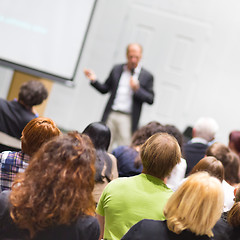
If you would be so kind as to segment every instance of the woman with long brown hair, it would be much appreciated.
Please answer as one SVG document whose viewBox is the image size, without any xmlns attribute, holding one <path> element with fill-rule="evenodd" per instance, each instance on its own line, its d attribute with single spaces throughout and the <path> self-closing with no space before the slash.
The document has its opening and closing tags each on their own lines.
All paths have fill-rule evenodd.
<svg viewBox="0 0 240 240">
<path fill-rule="evenodd" d="M 99 226 L 97 221 L 94 216 L 95 204 L 93 199 L 92 192 L 94 185 L 94 178 L 95 170 L 94 166 L 95 158 L 95 151 L 93 146 L 89 137 L 76 132 L 72 132 L 67 135 L 63 135 L 55 138 L 43 145 L 37 153 L 33 156 L 29 165 L 25 172 L 18 176 L 15 181 L 12 188 L 12 192 L 1 192 L 0 197 L 0 239 L 45 239 L 69 239 L 74 240 L 80 239 L 97 240 L 99 236 Z"/>
</svg>

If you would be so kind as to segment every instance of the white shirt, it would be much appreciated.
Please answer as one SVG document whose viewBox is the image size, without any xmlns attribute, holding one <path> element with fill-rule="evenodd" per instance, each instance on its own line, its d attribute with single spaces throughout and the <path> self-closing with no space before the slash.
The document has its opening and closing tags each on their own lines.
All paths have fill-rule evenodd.
<svg viewBox="0 0 240 240">
<path fill-rule="evenodd" d="M 179 185 L 185 177 L 186 170 L 187 168 L 187 164 L 185 159 L 181 158 L 180 164 L 179 162 L 173 169 L 170 175 L 167 180 L 167 186 L 173 190 L 174 191 L 176 191 Z"/>
<path fill-rule="evenodd" d="M 222 183 L 224 194 L 224 212 L 229 211 L 233 205 L 234 203 L 234 190 L 235 188 L 229 184 L 224 180 L 223 179 Z"/>
<path fill-rule="evenodd" d="M 119 81 L 118 87 L 115 98 L 113 104 L 112 109 L 118 111 L 116 110 L 128 113 L 131 113 L 132 107 L 132 99 L 133 91 L 130 86 L 130 80 L 132 76 L 134 80 L 138 81 L 138 78 L 141 70 L 141 66 L 139 64 L 134 70 L 134 74 L 132 75 L 129 69 L 128 69 L 126 65 L 125 65 Z"/>
</svg>

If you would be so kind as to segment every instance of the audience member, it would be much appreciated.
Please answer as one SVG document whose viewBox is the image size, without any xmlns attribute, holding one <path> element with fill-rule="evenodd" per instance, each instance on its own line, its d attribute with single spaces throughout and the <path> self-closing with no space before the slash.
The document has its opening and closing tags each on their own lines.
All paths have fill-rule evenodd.
<svg viewBox="0 0 240 240">
<path fill-rule="evenodd" d="M 210 118 L 200 118 L 196 123 L 193 128 L 192 135 L 193 137 L 188 143 L 184 144 L 183 149 L 183 155 L 187 162 L 187 166 L 186 175 L 188 175 L 193 167 L 197 164 L 197 162 L 205 156 L 205 152 L 207 148 L 209 143 L 214 140 L 215 136 L 216 133 L 218 129 L 218 125 L 214 119 Z"/>
<path fill-rule="evenodd" d="M 239 162 L 240 160 L 240 131 L 232 131 L 229 135 L 229 143 L 228 147 L 239 156 Z M 239 173 L 238 174 L 240 179 L 240 167 L 239 169 Z"/>
<path fill-rule="evenodd" d="M 41 104 L 47 97 L 48 93 L 44 85 L 39 81 L 34 80 L 23 83 L 21 86 L 18 96 L 18 100 L 9 101 L 3 100 L 5 99 L 0 99 L 0 131 L 5 133 L 16 138 L 20 139 L 22 131 L 28 122 L 37 116 L 36 112 L 34 111 L 33 106 Z"/>
<path fill-rule="evenodd" d="M 99 234 L 99 225 L 97 220 L 94 216 L 95 204 L 92 194 L 94 186 L 94 178 L 95 170 L 94 166 L 95 158 L 95 150 L 88 136 L 80 134 L 76 132 L 72 132 L 67 135 L 58 136 L 43 145 L 32 158 L 26 171 L 18 176 L 15 181 L 11 191 L 5 191 L 0 194 L 0 239 L 32 239 L 37 240 L 50 239 L 67 240 L 65 239 L 78 240 L 98 240 Z"/>
<path fill-rule="evenodd" d="M 232 206 L 234 202 L 233 200 L 234 198 L 234 187 L 230 185 L 227 181 L 229 178 L 229 171 L 225 171 L 228 167 L 229 161 L 233 158 L 233 154 L 231 150 L 228 147 L 221 143 L 217 142 L 216 142 L 207 148 L 206 153 L 207 156 L 212 156 L 221 161 L 224 167 L 224 179 L 222 183 L 224 191 L 224 210 L 225 212 L 229 210 Z"/>
<path fill-rule="evenodd" d="M 54 122 L 50 118 L 38 117 L 40 118 L 35 118 L 28 123 L 23 130 L 21 140 L 22 146 L 22 151 L 16 152 L 11 151 L 7 151 L 0 153 L 0 191 L 11 189 L 12 184 L 15 177 L 17 173 L 22 172 L 26 169 L 29 163 L 30 157 L 32 157 L 34 153 L 38 150 L 43 143 L 51 138 L 60 134 L 60 130 L 59 130 Z"/>
<path fill-rule="evenodd" d="M 223 237 L 223 239 L 229 240 L 240 240 L 240 187 L 236 188 L 234 192 L 235 194 L 235 201 L 232 207 L 229 211 L 222 214 L 222 218 L 218 221 L 218 223 L 214 228 L 213 230 L 214 234 L 216 240 L 222 239 L 221 237 Z"/>
<path fill-rule="evenodd" d="M 223 206 L 223 191 L 220 182 L 214 177 L 205 172 L 201 172 L 190 175 L 187 179 L 169 199 L 164 209 L 164 213 L 166 217 L 166 221 L 159 221 L 147 219 L 142 220 L 132 227 L 126 235 L 121 240 L 146 240 L 144 239 L 159 240 L 203 240 L 212 239 L 213 234 L 212 229 L 221 215 L 221 211 Z"/>
<path fill-rule="evenodd" d="M 120 239 L 129 229 L 132 225 L 145 218 L 164 220 L 163 208 L 166 202 L 172 193 L 172 192 L 164 183 L 164 178 L 169 175 L 174 166 L 179 162 L 180 162 L 181 152 L 179 145 L 174 137 L 166 133 L 157 133 L 149 138 L 143 145 L 141 148 L 140 154 L 143 166 L 143 172 L 136 176 L 125 178 L 119 178 L 114 180 L 107 185 L 102 194 L 96 210 L 100 225 L 101 232 L 100 237 L 106 239 Z"/>
<path fill-rule="evenodd" d="M 230 149 L 240 156 L 240 131 L 232 131 L 229 135 L 229 145 L 228 145 Z"/>
<path fill-rule="evenodd" d="M 153 133 L 157 127 L 161 126 L 161 124 L 155 121 L 153 121 L 143 126 L 134 132 L 131 142 L 131 146 L 120 146 L 114 149 L 112 153 L 117 159 L 117 164 L 119 175 L 119 177 L 128 177 L 140 174 L 142 172 L 143 168 L 141 160 L 139 153 L 141 147 L 147 139 L 153 135 Z"/>
<path fill-rule="evenodd" d="M 202 159 L 195 165 L 190 173 L 191 174 L 201 171 L 205 171 L 209 173 L 210 175 L 215 177 L 217 178 L 222 182 L 224 178 L 224 168 L 221 162 L 214 157 L 208 156 L 210 157 L 205 157 Z"/>
<path fill-rule="evenodd" d="M 97 203 L 105 186 L 112 180 L 118 177 L 117 162 L 116 158 L 111 154 L 107 152 L 110 143 L 111 135 L 110 129 L 107 127 L 105 123 L 101 122 L 95 122 L 90 124 L 84 129 L 83 134 L 85 134 L 89 136 L 96 150 L 96 156 L 95 167 L 96 171 L 95 176 L 95 185 L 93 193 L 95 201 Z"/>
</svg>

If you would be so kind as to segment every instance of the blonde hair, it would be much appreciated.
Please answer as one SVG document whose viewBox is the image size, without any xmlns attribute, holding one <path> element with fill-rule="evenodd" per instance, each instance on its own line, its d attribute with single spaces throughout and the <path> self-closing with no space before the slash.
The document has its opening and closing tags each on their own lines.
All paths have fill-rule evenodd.
<svg viewBox="0 0 240 240">
<path fill-rule="evenodd" d="M 207 235 L 211 238 L 213 235 L 212 228 L 220 217 L 223 207 L 224 198 L 222 186 L 220 182 L 217 178 L 211 176 L 206 172 L 199 172 L 191 175 L 186 180 L 170 198 L 165 206 L 164 213 L 167 220 L 167 225 L 170 230 L 178 234 L 184 230 L 187 229 L 196 234 L 197 235 Z"/>
<path fill-rule="evenodd" d="M 181 156 L 181 150 L 179 145 L 176 139 L 172 136 L 166 133 L 157 133 L 152 136 L 142 145 L 140 153 L 141 158 L 143 166 L 143 172 L 145 173 L 162 179 L 169 175 L 176 164 L 180 162 Z"/>
</svg>

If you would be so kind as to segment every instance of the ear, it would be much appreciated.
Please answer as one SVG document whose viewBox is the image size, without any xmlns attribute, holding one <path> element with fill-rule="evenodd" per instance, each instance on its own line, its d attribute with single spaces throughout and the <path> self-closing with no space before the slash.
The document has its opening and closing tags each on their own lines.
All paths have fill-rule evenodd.
<svg viewBox="0 0 240 240">
<path fill-rule="evenodd" d="M 196 129 L 194 127 L 192 130 L 192 138 L 196 137 Z"/>
</svg>

